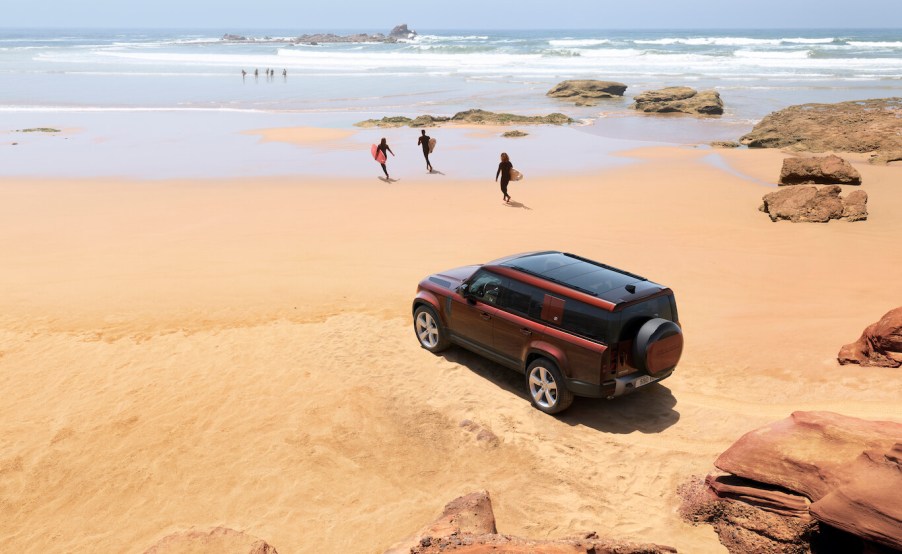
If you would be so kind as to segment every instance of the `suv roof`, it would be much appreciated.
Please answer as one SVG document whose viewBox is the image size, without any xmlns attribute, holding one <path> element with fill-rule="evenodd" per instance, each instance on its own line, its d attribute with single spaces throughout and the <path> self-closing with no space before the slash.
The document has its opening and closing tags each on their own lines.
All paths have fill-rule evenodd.
<svg viewBox="0 0 902 554">
<path fill-rule="evenodd" d="M 652 282 L 641 276 L 598 262 L 572 254 L 556 251 L 545 251 L 517 255 L 500 259 L 485 265 L 505 267 L 550 281 L 587 295 L 601 299 L 615 305 L 636 300 L 664 290 L 665 288 Z"/>
</svg>

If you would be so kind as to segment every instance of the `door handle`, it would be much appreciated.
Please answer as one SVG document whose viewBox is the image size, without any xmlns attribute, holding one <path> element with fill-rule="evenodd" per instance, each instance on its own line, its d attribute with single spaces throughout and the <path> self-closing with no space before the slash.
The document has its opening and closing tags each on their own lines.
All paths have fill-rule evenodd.
<svg viewBox="0 0 902 554">
<path fill-rule="evenodd" d="M 487 321 L 491 319 L 491 315 L 489 313 L 485 312 L 481 312 L 481 318 Z"/>
<path fill-rule="evenodd" d="M 520 331 L 522 335 L 528 336 L 532 335 L 532 331 L 526 328 L 521 328 Z"/>
</svg>

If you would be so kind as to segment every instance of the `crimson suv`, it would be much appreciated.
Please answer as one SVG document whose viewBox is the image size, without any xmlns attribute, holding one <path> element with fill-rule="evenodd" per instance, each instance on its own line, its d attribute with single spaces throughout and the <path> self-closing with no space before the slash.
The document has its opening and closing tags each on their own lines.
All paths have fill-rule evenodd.
<svg viewBox="0 0 902 554">
<path fill-rule="evenodd" d="M 643 277 L 569 253 L 545 251 L 510 256 L 482 265 L 465 266 L 431 275 L 420 281 L 413 304 L 414 331 L 422 347 L 436 354 L 453 343 L 525 374 L 528 393 L 533 406 L 551 415 L 569 408 L 575 396 L 614 398 L 672 375 L 682 353 L 683 339 L 673 292 Z"/>
</svg>

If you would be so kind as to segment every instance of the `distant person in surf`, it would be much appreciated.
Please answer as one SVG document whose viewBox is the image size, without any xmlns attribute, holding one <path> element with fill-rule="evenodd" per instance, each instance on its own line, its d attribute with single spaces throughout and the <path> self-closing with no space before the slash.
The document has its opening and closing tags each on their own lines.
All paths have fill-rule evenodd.
<svg viewBox="0 0 902 554">
<path fill-rule="evenodd" d="M 379 162 L 385 174 L 387 180 L 391 180 L 391 179 L 387 170 L 386 162 L 387 162 L 387 153 L 391 153 L 393 157 L 395 156 L 393 152 L 387 143 L 387 139 L 383 137 L 380 143 L 377 148 L 378 151 L 382 153 L 383 158 L 385 161 Z"/>
<path fill-rule="evenodd" d="M 507 153 L 501 153 L 500 157 L 501 159 L 496 174 L 495 180 L 498 181 L 499 175 L 501 179 L 500 186 L 503 196 L 504 203 L 509 203 L 512 198 L 508 195 L 507 188 L 511 178 L 511 170 L 514 169 Z"/>
<path fill-rule="evenodd" d="M 254 72 L 254 77 L 258 79 L 259 73 L 258 69 L 255 69 Z"/>
<path fill-rule="evenodd" d="M 418 139 L 418 143 L 422 148 L 423 153 L 426 163 L 427 171 L 431 173 L 434 170 L 429 159 L 429 154 L 430 154 L 434 144 L 434 142 L 429 142 L 433 139 L 427 135 L 425 130 L 421 130 L 421 135 Z"/>
<path fill-rule="evenodd" d="M 283 78 L 287 77 L 287 69 L 283 69 L 282 74 Z"/>
<path fill-rule="evenodd" d="M 242 78 L 244 79 L 246 76 L 247 72 L 243 69 L 241 70 Z"/>
</svg>

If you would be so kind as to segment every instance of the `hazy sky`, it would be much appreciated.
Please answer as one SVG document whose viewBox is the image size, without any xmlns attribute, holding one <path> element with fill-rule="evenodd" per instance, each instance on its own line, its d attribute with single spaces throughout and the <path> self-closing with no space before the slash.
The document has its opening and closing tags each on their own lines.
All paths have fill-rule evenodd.
<svg viewBox="0 0 902 554">
<path fill-rule="evenodd" d="M 0 27 L 88 27 L 121 28 L 157 27 L 205 28 L 225 31 L 257 28 L 330 30 L 351 29 L 373 32 L 385 32 L 398 23 L 406 23 L 413 29 L 505 29 L 724 28 L 842 28 L 858 27 L 902 28 L 902 0 L 645 0 L 641 2 L 622 0 L 614 2 L 606 0 L 462 0 L 446 1 L 424 0 L 132 0 L 0 0 Z"/>
</svg>

